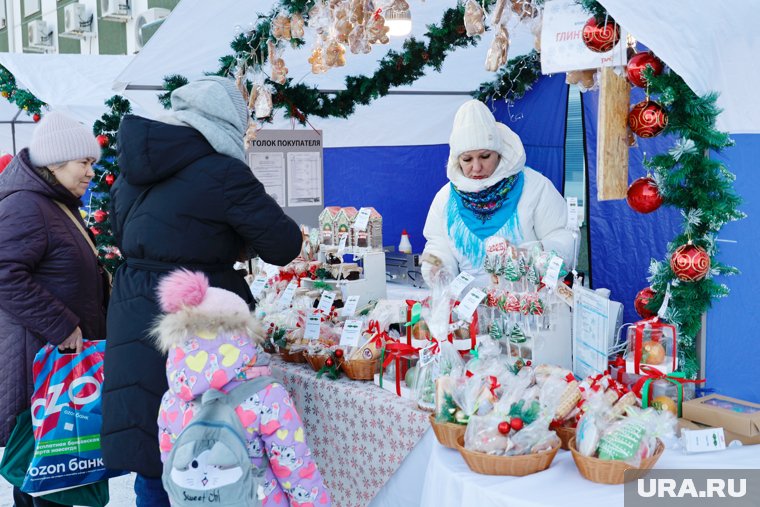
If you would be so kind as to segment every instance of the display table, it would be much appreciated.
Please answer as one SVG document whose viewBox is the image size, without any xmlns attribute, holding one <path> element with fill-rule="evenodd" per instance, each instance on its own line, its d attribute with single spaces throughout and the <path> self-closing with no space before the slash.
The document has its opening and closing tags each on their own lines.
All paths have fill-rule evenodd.
<svg viewBox="0 0 760 507">
<path fill-rule="evenodd" d="M 316 373 L 306 364 L 285 363 L 273 356 L 272 375 L 282 382 L 290 394 L 303 420 L 307 439 L 318 467 L 333 495 L 334 505 L 341 507 L 366 507 L 379 493 L 430 428 L 427 413 L 417 409 L 415 403 L 398 397 L 379 388 L 370 381 L 353 381 L 345 377 L 335 381 L 326 378 L 316 379 Z M 401 474 L 387 485 L 389 495 L 380 495 L 372 505 L 418 505 L 432 441 L 428 438 L 425 444 L 406 460 L 415 462 L 416 475 Z M 397 498 L 392 502 L 384 502 L 384 498 Z"/>
<path fill-rule="evenodd" d="M 535 507 L 539 506 L 586 507 L 623 507 L 624 485 L 603 485 L 588 481 L 579 474 L 569 451 L 559 450 L 550 468 L 542 472 L 523 477 L 510 477 L 479 475 L 471 471 L 457 451 L 448 449 L 435 442 L 429 459 L 421 503 L 421 507 Z M 656 465 L 656 469 L 674 469 L 697 468 L 707 469 L 760 468 L 760 444 L 717 452 L 687 455 L 677 450 L 666 450 Z"/>
</svg>

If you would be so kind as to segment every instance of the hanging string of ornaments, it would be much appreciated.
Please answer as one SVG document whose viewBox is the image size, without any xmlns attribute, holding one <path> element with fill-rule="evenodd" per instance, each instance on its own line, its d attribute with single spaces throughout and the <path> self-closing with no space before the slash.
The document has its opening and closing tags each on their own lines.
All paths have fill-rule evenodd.
<svg viewBox="0 0 760 507">
<path fill-rule="evenodd" d="M 635 309 L 644 319 L 656 317 L 667 294 L 669 303 L 663 317 L 678 327 L 680 362 L 686 375 L 692 378 L 697 374 L 696 339 L 701 327 L 702 316 L 710 307 L 713 299 L 728 296 L 728 286 L 716 280 L 716 276 L 737 274 L 739 270 L 718 261 L 718 234 L 724 224 L 746 217 L 738 208 L 741 201 L 733 187 L 735 176 L 718 160 L 710 159 L 709 151 L 718 151 L 733 144 L 728 135 L 715 129 L 715 121 L 720 111 L 716 105 L 716 94 L 698 97 L 676 73 L 669 69 L 650 51 L 636 53 L 630 57 L 625 72 L 630 84 L 646 89 L 646 99 L 630 107 L 627 121 L 631 131 L 638 137 L 649 138 L 665 133 L 677 136 L 676 144 L 667 152 L 644 160 L 649 174 L 632 182 L 627 193 L 627 203 L 638 213 L 653 213 L 663 204 L 679 208 L 683 219 L 683 229 L 669 244 L 667 257 L 662 261 L 652 260 L 649 269 L 649 286 L 639 291 L 634 302 Z M 596 0 L 577 0 L 592 16 L 583 28 L 583 42 L 593 51 L 607 50 L 619 41 L 620 28 Z"/>
</svg>

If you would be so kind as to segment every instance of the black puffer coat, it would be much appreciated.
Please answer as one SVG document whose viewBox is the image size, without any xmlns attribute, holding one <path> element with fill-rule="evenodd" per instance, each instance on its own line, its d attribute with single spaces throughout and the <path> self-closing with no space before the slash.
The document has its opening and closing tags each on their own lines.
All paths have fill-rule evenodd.
<svg viewBox="0 0 760 507">
<path fill-rule="evenodd" d="M 182 267 L 206 272 L 212 286 L 231 290 L 250 303 L 253 298 L 244 279 L 232 269 L 241 252 L 254 250 L 265 261 L 278 265 L 285 265 L 299 255 L 302 237 L 298 225 L 285 214 L 243 162 L 216 152 L 199 132 L 191 128 L 166 124 L 134 116 L 127 116 L 122 121 L 118 136 L 120 176 L 112 187 L 112 223 L 117 243 L 127 261 L 116 272 L 109 309 L 103 411 L 102 445 L 106 464 L 109 468 L 129 470 L 151 477 L 159 477 L 161 472 L 156 421 L 162 395 L 166 390 L 165 357 L 154 348 L 149 332 L 159 313 L 155 292 L 159 279 L 174 268 Z"/>
<path fill-rule="evenodd" d="M 85 339 L 101 340 L 106 338 L 105 297 L 104 279 L 90 245 L 73 222 L 54 202 L 59 201 L 70 209 L 75 218 L 80 219 L 79 208 L 81 201 L 62 186 L 49 184 L 33 169 L 25 148 L 12 161 L 0 177 L 0 348 L 2 355 L 0 362 L 0 447 L 4 446 L 18 414 L 29 407 L 33 389 L 32 365 L 35 354 L 45 343 L 60 344 L 79 326 Z"/>
</svg>

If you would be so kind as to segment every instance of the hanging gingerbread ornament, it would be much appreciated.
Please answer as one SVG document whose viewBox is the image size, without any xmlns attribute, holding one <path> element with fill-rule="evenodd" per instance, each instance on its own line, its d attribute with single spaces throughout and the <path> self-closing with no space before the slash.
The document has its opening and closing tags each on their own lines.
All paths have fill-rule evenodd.
<svg viewBox="0 0 760 507">
<path fill-rule="evenodd" d="M 656 296 L 656 292 L 650 287 L 646 287 L 638 292 L 635 298 L 634 307 L 637 313 L 644 319 L 648 319 L 655 316 L 657 314 L 646 307 L 652 299 Z"/>
<path fill-rule="evenodd" d="M 344 66 L 346 62 L 345 55 L 345 47 L 336 40 L 334 40 L 326 47 L 325 58 L 325 64 L 329 67 L 340 67 Z"/>
<path fill-rule="evenodd" d="M 335 38 L 342 43 L 347 43 L 349 35 L 353 29 L 353 25 L 350 20 L 349 12 L 347 7 L 341 5 L 335 9 L 333 14 L 334 20 L 334 24 Z"/>
<path fill-rule="evenodd" d="M 279 40 L 284 40 L 289 41 L 291 38 L 291 22 L 289 17 L 283 13 L 279 13 L 272 21 L 271 35 L 275 38 Z"/>
<path fill-rule="evenodd" d="M 321 46 L 316 46 L 313 51 L 311 55 L 308 60 L 311 65 L 312 73 L 319 74 L 327 72 L 328 68 L 325 64 L 323 50 Z"/>
<path fill-rule="evenodd" d="M 485 69 L 490 72 L 494 72 L 507 63 L 507 58 L 509 46 L 509 37 L 506 29 L 504 25 L 499 25 L 494 39 L 488 51 L 485 65 Z"/>
<path fill-rule="evenodd" d="M 258 129 L 256 124 L 253 120 L 249 118 L 248 126 L 244 138 L 244 142 L 246 151 L 252 147 L 257 135 Z"/>
<path fill-rule="evenodd" d="M 270 90 L 265 86 L 257 84 L 255 94 L 254 112 L 257 119 L 262 119 L 270 117 L 272 115 L 273 107 L 272 95 Z"/>
<path fill-rule="evenodd" d="M 351 22 L 355 25 L 360 25 L 364 24 L 365 18 L 365 0 L 349 0 L 349 8 L 350 14 L 349 18 Z"/>
<path fill-rule="evenodd" d="M 637 212 L 645 214 L 653 212 L 661 206 L 662 202 L 662 198 L 657 185 L 653 178 L 646 176 L 637 179 L 629 186 L 626 199 L 630 207 Z"/>
<path fill-rule="evenodd" d="M 365 30 L 369 44 L 388 44 L 390 40 L 387 34 L 391 28 L 385 25 L 385 18 L 378 12 L 376 12 L 370 16 L 366 23 Z"/>
<path fill-rule="evenodd" d="M 566 84 L 576 84 L 578 87 L 580 92 L 585 92 L 595 88 L 598 83 L 596 77 L 597 73 L 596 69 L 588 69 L 584 70 L 567 71 L 566 75 Z"/>
<path fill-rule="evenodd" d="M 296 13 L 291 16 L 290 21 L 290 34 L 292 38 L 303 38 L 305 34 L 304 28 L 305 22 L 303 17 L 300 13 Z"/>
<path fill-rule="evenodd" d="M 520 17 L 521 20 L 525 20 L 536 16 L 539 10 L 533 3 L 531 0 L 511 0 L 511 10 Z"/>
<path fill-rule="evenodd" d="M 288 70 L 283 59 L 279 55 L 276 47 L 274 43 L 270 41 L 268 44 L 268 53 L 271 66 L 271 73 L 270 77 L 271 81 L 281 84 L 286 84 Z"/>
<path fill-rule="evenodd" d="M 507 0 L 497 0 L 493 8 L 492 15 L 492 25 L 498 25 L 501 21 L 504 10 L 506 6 Z"/>
<path fill-rule="evenodd" d="M 629 59 L 626 69 L 626 73 L 630 82 L 637 87 L 646 88 L 647 84 L 642 72 L 649 66 L 652 67 L 654 76 L 658 76 L 664 71 L 664 63 L 659 59 L 650 51 L 640 52 Z"/>
<path fill-rule="evenodd" d="M 314 6 L 309 10 L 308 17 L 308 26 L 316 31 L 317 35 L 323 39 L 327 37 L 331 23 L 329 6 L 321 2 L 316 2 Z"/>
<path fill-rule="evenodd" d="M 349 35 L 348 40 L 349 50 L 354 54 L 366 54 L 371 52 L 371 44 L 369 44 L 366 34 L 364 26 L 359 24 L 355 26 L 351 33 Z"/>
<path fill-rule="evenodd" d="M 668 122 L 668 117 L 663 107 L 656 102 L 647 99 L 633 106 L 628 115 L 628 124 L 633 132 L 638 136 L 644 138 L 649 138 L 654 137 L 661 133 L 666 127 Z"/>
<path fill-rule="evenodd" d="M 464 19 L 464 24 L 467 36 L 470 37 L 481 34 L 485 32 L 485 13 L 483 9 L 476 0 L 468 0 L 465 6 Z"/>
<path fill-rule="evenodd" d="M 702 248 L 689 241 L 686 245 L 682 245 L 675 250 L 671 256 L 670 265 L 673 272 L 680 280 L 688 282 L 695 282 L 704 279 L 710 271 L 711 261 L 709 254 Z"/>
<path fill-rule="evenodd" d="M 619 41 L 621 36 L 619 27 L 614 21 L 609 21 L 604 24 L 598 24 L 595 18 L 591 17 L 586 23 L 583 28 L 582 35 L 583 41 L 587 48 L 594 52 L 603 53 L 610 51 Z"/>
</svg>

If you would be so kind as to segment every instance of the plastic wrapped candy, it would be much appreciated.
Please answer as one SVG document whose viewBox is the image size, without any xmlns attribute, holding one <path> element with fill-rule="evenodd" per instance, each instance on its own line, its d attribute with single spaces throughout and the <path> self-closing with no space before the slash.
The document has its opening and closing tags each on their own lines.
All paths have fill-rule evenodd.
<svg viewBox="0 0 760 507">
<path fill-rule="evenodd" d="M 467 36 L 470 37 L 484 33 L 485 29 L 484 18 L 485 20 L 485 14 L 482 8 L 476 0 L 468 0 L 465 5 L 464 22 Z"/>
<path fill-rule="evenodd" d="M 491 414 L 484 416 L 474 416 L 470 418 L 467 427 L 464 440 L 466 449 L 492 455 L 503 455 L 509 451 L 513 445 L 509 437 L 505 434 L 498 431 L 499 423 L 503 422 L 503 417 L 493 411 Z"/>
</svg>

